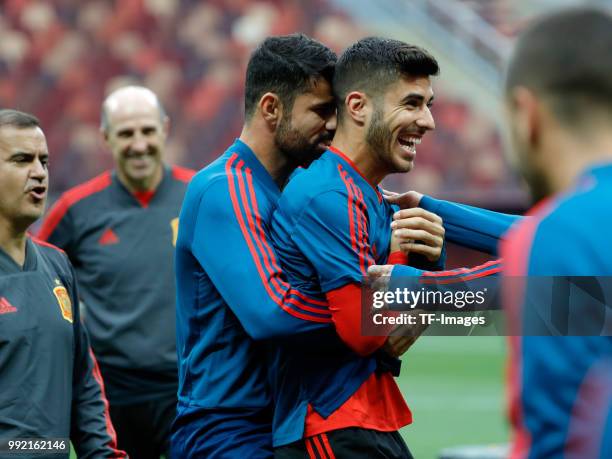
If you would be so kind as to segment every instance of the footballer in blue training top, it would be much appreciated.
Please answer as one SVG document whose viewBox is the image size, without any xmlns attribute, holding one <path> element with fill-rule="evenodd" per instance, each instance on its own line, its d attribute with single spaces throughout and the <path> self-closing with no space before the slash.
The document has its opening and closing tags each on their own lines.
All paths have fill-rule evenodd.
<svg viewBox="0 0 612 459">
<path fill-rule="evenodd" d="M 367 38 L 349 47 L 339 59 L 334 79 L 334 91 L 338 102 L 338 126 L 332 147 L 306 170 L 296 173 L 283 192 L 272 222 L 273 241 L 291 283 L 308 294 L 327 301 L 336 332 L 341 337 L 318 335 L 319 346 L 303 346 L 303 336 L 278 344 L 272 349 L 271 382 L 275 402 L 274 433 L 275 458 L 306 457 L 311 451 L 343 457 L 412 457 L 397 431 L 413 419 L 393 378 L 392 368 L 382 356 L 387 336 L 361 336 L 361 283 L 371 265 L 408 262 L 400 253 L 390 253 L 391 225 L 395 208 L 385 201 L 378 184 L 389 173 L 410 171 L 420 139 L 435 126 L 429 109 L 433 98 L 430 76 L 438 73 L 438 63 L 423 49 L 394 40 Z M 440 218 L 424 210 L 403 236 L 420 242 L 411 246 L 414 253 L 430 254 L 427 260 L 429 269 L 441 269 L 440 252 L 429 250 L 442 241 Z M 459 277 L 473 273 L 477 276 L 497 273 L 500 267 L 496 263 L 456 273 L 441 272 L 443 276 Z M 411 276 L 434 275 L 412 267 L 405 267 Z"/>
<path fill-rule="evenodd" d="M 177 298 L 177 344 L 179 359 L 179 400 L 172 441 L 173 457 L 272 458 L 272 405 L 268 383 L 265 346 L 260 340 L 322 328 L 331 329 L 331 317 L 326 301 L 302 293 L 288 284 L 272 247 L 269 232 L 269 223 L 282 187 L 295 167 L 318 157 L 329 143 L 335 127 L 334 107 L 331 82 L 336 56 L 325 46 L 303 35 L 267 38 L 254 52 L 247 68 L 245 96 L 246 123 L 239 139 L 219 158 L 196 175 L 188 188 L 180 217 L 176 256 Z"/>
</svg>

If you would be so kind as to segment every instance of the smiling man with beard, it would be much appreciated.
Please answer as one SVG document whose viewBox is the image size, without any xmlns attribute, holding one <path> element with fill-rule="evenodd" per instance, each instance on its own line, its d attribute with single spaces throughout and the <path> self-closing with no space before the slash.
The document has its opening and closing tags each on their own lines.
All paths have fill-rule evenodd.
<svg viewBox="0 0 612 459">
<path fill-rule="evenodd" d="M 269 222 L 282 188 L 296 167 L 310 162 L 325 150 L 335 130 L 335 108 L 331 87 L 336 55 L 325 46 L 302 34 L 267 38 L 252 54 L 246 72 L 245 97 L 245 123 L 239 138 L 216 160 L 197 174 L 189 186 L 180 216 L 176 266 L 178 292 L 177 323 L 179 362 L 179 400 L 172 441 L 172 457 L 188 458 L 215 457 L 262 459 L 272 457 L 272 402 L 268 388 L 265 347 L 260 340 L 330 326 L 331 320 L 326 303 L 302 294 L 287 283 L 270 244 Z"/>
<path fill-rule="evenodd" d="M 192 171 L 164 164 L 163 159 L 169 121 L 156 95 L 146 87 L 128 86 L 113 91 L 104 102 L 101 113 L 101 132 L 115 162 L 115 170 L 107 172 L 66 192 L 56 203 L 45 220 L 39 235 L 65 250 L 76 269 L 85 308 L 85 319 L 106 385 L 112 419 L 117 431 L 119 445 L 134 459 L 168 456 L 171 423 L 175 415 L 177 383 L 177 365 L 175 337 L 175 286 L 173 264 L 179 209 Z"/>
<path fill-rule="evenodd" d="M 322 336 L 323 347 L 308 347 L 288 341 L 277 347 L 270 370 L 272 390 L 276 405 L 274 424 L 275 458 L 335 457 L 370 458 L 412 458 L 398 431 L 413 420 L 394 379 L 389 366 L 381 365 L 378 352 L 388 340 L 386 336 L 361 336 L 361 284 L 371 264 L 406 263 L 406 257 L 390 246 L 393 209 L 384 199 L 379 184 L 387 174 L 411 171 L 421 138 L 436 127 L 430 109 L 433 99 L 430 77 L 438 73 L 438 63 L 426 50 L 399 41 L 380 38 L 366 38 L 349 47 L 339 59 L 334 78 L 334 89 L 338 110 L 338 125 L 332 146 L 306 170 L 296 174 L 284 190 L 272 220 L 272 240 L 291 283 L 313 298 L 328 302 L 330 314 L 341 343 L 334 335 Z M 408 237 L 420 243 L 405 243 L 411 254 L 423 255 L 432 270 L 438 267 L 444 233 L 440 218 L 419 208 L 408 223 Z"/>
</svg>

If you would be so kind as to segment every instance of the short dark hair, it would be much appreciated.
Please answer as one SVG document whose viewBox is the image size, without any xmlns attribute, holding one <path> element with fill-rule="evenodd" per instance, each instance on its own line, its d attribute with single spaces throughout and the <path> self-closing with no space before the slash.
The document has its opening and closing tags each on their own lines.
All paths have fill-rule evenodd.
<svg viewBox="0 0 612 459">
<path fill-rule="evenodd" d="M 349 92 L 357 90 L 375 96 L 384 92 L 388 85 L 394 82 L 401 76 L 430 76 L 439 74 L 439 66 L 435 58 L 423 48 L 397 40 L 379 37 L 368 37 L 358 41 L 346 49 L 339 58 L 336 67 L 333 85 L 339 116 L 344 110 L 344 100 Z"/>
<path fill-rule="evenodd" d="M 531 24 L 519 38 L 514 52 L 509 64 L 506 79 L 506 94 L 518 86 L 525 86 L 548 102 L 550 107 L 559 119 L 570 125 L 582 120 L 596 108 L 612 114 L 612 58 L 610 54 L 612 47 L 612 15 L 605 11 L 594 7 L 579 7 L 566 9 L 545 16 Z"/>
<path fill-rule="evenodd" d="M 252 116 L 261 97 L 267 92 L 272 92 L 278 95 L 281 102 L 286 109 L 291 109 L 296 96 L 310 88 L 313 79 L 321 77 L 328 81 L 331 86 L 337 57 L 334 52 L 321 43 L 303 34 L 292 34 L 284 36 L 268 37 L 253 52 L 247 65 L 245 88 L 245 116 L 247 120 Z"/>
<path fill-rule="evenodd" d="M 0 128 L 6 126 L 10 126 L 22 129 L 40 127 L 40 121 L 34 116 L 30 114 L 23 112 L 11 109 L 0 109 Z"/>
</svg>

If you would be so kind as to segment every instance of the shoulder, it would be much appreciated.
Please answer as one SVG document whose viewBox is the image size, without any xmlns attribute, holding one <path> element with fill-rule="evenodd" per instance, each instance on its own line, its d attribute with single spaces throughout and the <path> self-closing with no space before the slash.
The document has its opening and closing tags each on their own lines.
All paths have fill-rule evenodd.
<svg viewBox="0 0 612 459">
<path fill-rule="evenodd" d="M 58 247 L 52 244 L 33 236 L 29 236 L 31 241 L 34 245 L 39 256 L 43 258 L 55 268 L 56 272 L 64 276 L 71 276 L 71 266 L 66 253 Z"/>
<path fill-rule="evenodd" d="M 112 183 L 111 171 L 107 171 L 94 178 L 63 193 L 51 208 L 45 218 L 38 234 L 39 239 L 48 239 L 51 234 L 65 217 L 69 215 L 74 216 L 75 208 L 78 208 L 77 212 L 83 212 L 86 214 L 89 212 L 97 212 L 97 207 L 90 205 L 90 200 L 99 195 L 109 188 Z M 80 205 L 80 203 L 85 203 L 88 205 Z"/>
<path fill-rule="evenodd" d="M 279 203 L 279 207 L 293 207 L 300 208 L 312 204 L 317 204 L 324 203 L 327 198 L 333 201 L 345 201 L 348 196 L 348 190 L 344 183 L 341 172 L 332 161 L 324 156 L 311 164 L 307 169 L 300 168 L 292 175 L 290 180 L 283 190 Z"/>
<path fill-rule="evenodd" d="M 96 195 L 109 187 L 112 183 L 111 171 L 105 171 L 105 172 L 85 182 L 70 189 L 60 196 L 55 206 L 68 209 L 77 203 L 89 197 Z"/>
<path fill-rule="evenodd" d="M 534 207 L 527 218 L 521 220 L 510 230 L 502 248 L 507 272 L 512 275 L 534 274 L 543 275 L 570 275 L 578 273 L 594 273 L 606 267 L 602 266 L 597 267 L 598 252 L 611 244 L 607 240 L 601 220 L 604 210 L 596 208 L 597 204 L 586 191 L 572 192 L 549 199 Z"/>
<path fill-rule="evenodd" d="M 204 203 L 208 207 L 226 206 L 232 196 L 241 193 L 237 188 L 235 174 L 238 166 L 237 155 L 227 152 L 214 161 L 194 175 L 188 185 L 184 201 L 184 206 L 199 206 Z"/>
<path fill-rule="evenodd" d="M 179 182 L 185 183 L 186 184 L 190 182 L 190 181 L 196 173 L 196 171 L 191 169 L 178 166 L 174 165 L 170 167 L 170 171 L 173 179 Z"/>
<path fill-rule="evenodd" d="M 291 199 L 291 196 L 283 194 L 275 213 L 275 222 L 283 221 L 287 223 L 292 222 L 293 225 L 300 223 L 305 226 L 323 226 L 334 227 L 338 224 L 343 224 L 348 217 L 349 213 L 349 201 L 346 194 L 342 190 L 332 189 L 327 190 L 319 190 L 310 194 L 302 200 L 298 199 Z M 310 228 L 302 228 L 307 231 Z"/>
</svg>

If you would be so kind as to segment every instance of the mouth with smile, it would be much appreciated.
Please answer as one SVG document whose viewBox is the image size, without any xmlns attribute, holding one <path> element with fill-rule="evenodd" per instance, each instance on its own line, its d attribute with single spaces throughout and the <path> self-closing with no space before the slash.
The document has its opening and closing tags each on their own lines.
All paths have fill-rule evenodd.
<svg viewBox="0 0 612 459">
<path fill-rule="evenodd" d="M 411 134 L 405 134 L 404 135 L 400 135 L 397 139 L 401 149 L 405 152 L 407 157 L 412 160 L 416 155 L 416 146 L 420 144 L 422 139 L 422 136 Z"/>
</svg>

